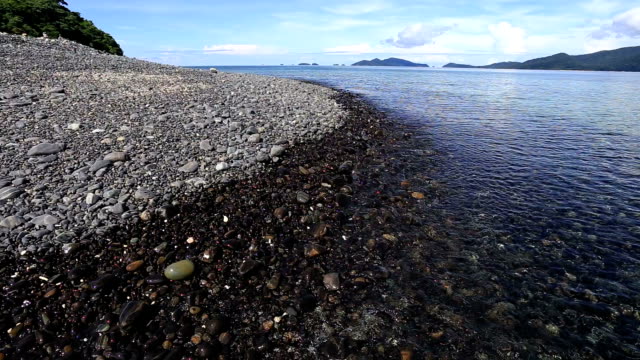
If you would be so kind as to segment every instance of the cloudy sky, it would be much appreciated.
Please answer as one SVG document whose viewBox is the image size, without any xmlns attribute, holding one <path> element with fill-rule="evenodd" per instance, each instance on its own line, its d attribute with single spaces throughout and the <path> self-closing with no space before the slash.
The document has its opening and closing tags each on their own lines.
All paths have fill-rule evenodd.
<svg viewBox="0 0 640 360">
<path fill-rule="evenodd" d="M 640 45 L 640 0 L 522 0 L 447 0 L 298 0 L 294 1 L 250 0 L 220 1 L 196 0 L 67 0 L 70 9 L 78 12 L 115 37 L 127 56 L 178 65 L 270 65 L 315 62 L 327 65 L 394 56 L 438 66 L 451 62 L 482 65 L 500 61 L 519 61 L 559 53 L 580 54 L 623 47 Z"/>
</svg>

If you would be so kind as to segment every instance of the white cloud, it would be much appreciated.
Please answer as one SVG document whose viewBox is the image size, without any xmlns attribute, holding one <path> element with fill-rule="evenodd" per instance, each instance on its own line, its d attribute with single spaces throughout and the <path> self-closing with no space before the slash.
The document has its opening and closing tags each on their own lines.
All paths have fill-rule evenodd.
<svg viewBox="0 0 640 360">
<path fill-rule="evenodd" d="M 412 48 L 428 44 L 432 44 L 437 37 L 442 35 L 454 27 L 448 26 L 432 26 L 425 24 L 413 24 L 405 28 L 400 32 L 398 34 L 396 39 L 391 38 L 384 40 L 384 43 L 400 48 Z"/>
<path fill-rule="evenodd" d="M 342 15 L 358 15 L 365 14 L 378 11 L 383 10 L 391 6 L 385 1 L 367 1 L 365 2 L 360 2 L 344 4 L 333 7 L 326 7 L 322 9 L 326 11 L 335 14 Z"/>
<path fill-rule="evenodd" d="M 591 13 L 596 14 L 600 14 L 609 15 L 613 11 L 614 11 L 619 7 L 619 3 L 617 1 L 603 0 L 591 0 L 590 2 L 584 3 L 581 6 L 582 8 Z"/>
<path fill-rule="evenodd" d="M 257 45 L 253 44 L 225 44 L 221 45 L 217 45 L 205 46 L 203 50 L 207 54 L 241 55 L 266 55 L 283 54 L 287 52 L 285 50 L 272 47 L 262 46 Z"/>
<path fill-rule="evenodd" d="M 525 44 L 526 40 L 525 36 L 525 32 L 522 28 L 516 27 L 507 22 L 504 21 L 497 24 L 490 24 L 488 27 L 490 32 L 494 39 L 496 48 L 504 54 L 518 54 L 526 52 L 526 48 Z"/>
<path fill-rule="evenodd" d="M 603 26 L 598 30 L 594 31 L 590 35 L 593 39 L 602 40 L 614 36 L 619 38 L 624 37 L 636 38 L 640 37 L 640 7 L 636 7 L 614 17 L 611 23 Z"/>
<path fill-rule="evenodd" d="M 329 48 L 324 49 L 324 52 L 330 54 L 339 54 L 343 55 L 350 54 L 357 54 L 370 53 L 374 50 L 372 48 L 369 44 L 363 43 L 361 44 L 340 46 Z"/>
</svg>

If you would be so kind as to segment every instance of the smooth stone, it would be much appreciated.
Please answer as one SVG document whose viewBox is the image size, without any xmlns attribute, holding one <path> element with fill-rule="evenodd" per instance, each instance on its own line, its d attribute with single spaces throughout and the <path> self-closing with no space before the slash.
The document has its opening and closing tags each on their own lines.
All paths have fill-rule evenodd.
<svg viewBox="0 0 640 360">
<path fill-rule="evenodd" d="M 253 134 L 248 137 L 248 141 L 251 143 L 259 143 L 261 141 L 261 137 L 260 134 Z"/>
<path fill-rule="evenodd" d="M 48 214 L 45 214 L 32 219 L 31 222 L 32 223 L 38 226 L 54 225 L 58 223 L 59 221 L 60 220 L 56 217 Z"/>
<path fill-rule="evenodd" d="M 334 291 L 339 290 L 340 286 L 339 275 L 338 273 L 329 273 L 324 275 L 323 280 L 324 285 L 327 290 Z"/>
<path fill-rule="evenodd" d="M 224 162 L 220 162 L 216 164 L 216 171 L 223 171 L 229 168 L 229 167 L 228 163 Z"/>
<path fill-rule="evenodd" d="M 79 123 L 71 123 L 67 125 L 67 129 L 75 131 L 79 130 L 81 126 Z"/>
<path fill-rule="evenodd" d="M 184 172 L 187 173 L 191 173 L 196 172 L 199 166 L 199 162 L 195 161 L 190 161 L 178 169 L 178 171 Z"/>
<path fill-rule="evenodd" d="M 241 274 L 239 275 L 244 275 L 248 273 L 257 267 L 258 263 L 254 260 L 250 259 L 246 259 L 241 265 L 237 271 Z"/>
<path fill-rule="evenodd" d="M 141 187 L 142 188 L 138 188 L 134 194 L 134 198 L 140 200 L 144 200 L 154 198 L 157 196 L 149 190 Z"/>
<path fill-rule="evenodd" d="M 74 253 L 75 251 L 79 249 L 80 245 L 81 244 L 75 243 L 66 243 L 62 245 L 62 251 L 64 255 L 70 255 Z"/>
<path fill-rule="evenodd" d="M 99 198 L 100 198 L 99 196 L 93 193 L 90 193 L 86 195 L 85 201 L 87 205 L 93 205 L 98 202 Z"/>
<path fill-rule="evenodd" d="M 270 156 L 272 157 L 276 157 L 281 155 L 284 153 L 285 149 L 283 146 L 278 145 L 274 145 L 271 149 L 270 152 Z"/>
<path fill-rule="evenodd" d="M 171 264 L 165 268 L 164 274 L 168 279 L 173 280 L 181 280 L 189 277 L 194 273 L 195 267 L 193 263 L 189 260 L 182 260 Z"/>
<path fill-rule="evenodd" d="M 96 160 L 91 166 L 89 170 L 91 172 L 95 172 L 112 164 L 112 162 L 108 160 Z"/>
<path fill-rule="evenodd" d="M 122 214 L 125 210 L 125 208 L 123 204 L 121 203 L 117 203 L 111 207 L 110 210 L 113 214 Z"/>
<path fill-rule="evenodd" d="M 103 160 L 108 161 L 116 162 L 121 161 L 126 161 L 127 157 L 127 154 L 124 152 L 113 152 L 104 156 Z"/>
<path fill-rule="evenodd" d="M 137 270 L 144 264 L 144 260 L 138 260 L 133 262 L 132 262 L 127 265 L 126 268 L 127 271 L 132 272 Z"/>
<path fill-rule="evenodd" d="M 15 216 L 10 216 L 5 218 L 1 221 L 0 222 L 0 227 L 4 227 L 9 229 L 13 229 L 25 223 L 25 221 L 23 217 L 17 216 L 13 215 Z"/>
<path fill-rule="evenodd" d="M 212 145 L 210 140 L 201 140 L 199 144 L 199 148 L 202 150 L 209 151 L 213 149 L 213 145 Z"/>
<path fill-rule="evenodd" d="M 218 73 L 218 70 L 215 68 L 211 68 L 208 70 L 212 73 Z"/>
<path fill-rule="evenodd" d="M 32 156 L 47 155 L 58 153 L 64 149 L 64 144 L 42 143 L 32 147 L 27 153 L 28 156 Z"/>
<path fill-rule="evenodd" d="M 309 202 L 310 198 L 310 196 L 306 193 L 302 191 L 298 191 L 296 194 L 296 198 L 297 202 L 304 204 Z"/>
<path fill-rule="evenodd" d="M 120 326 L 124 328 L 129 326 L 135 323 L 137 319 L 141 317 L 147 307 L 146 303 L 142 301 L 132 301 L 125 304 L 120 314 L 119 321 Z"/>
</svg>

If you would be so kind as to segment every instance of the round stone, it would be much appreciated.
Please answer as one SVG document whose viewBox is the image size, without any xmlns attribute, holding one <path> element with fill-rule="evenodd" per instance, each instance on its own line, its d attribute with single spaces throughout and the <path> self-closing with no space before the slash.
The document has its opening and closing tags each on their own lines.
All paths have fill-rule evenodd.
<svg viewBox="0 0 640 360">
<path fill-rule="evenodd" d="M 173 280 L 181 280 L 189 277 L 193 274 L 195 267 L 193 263 L 189 260 L 182 260 L 171 264 L 165 268 L 164 274 L 168 279 Z"/>
</svg>

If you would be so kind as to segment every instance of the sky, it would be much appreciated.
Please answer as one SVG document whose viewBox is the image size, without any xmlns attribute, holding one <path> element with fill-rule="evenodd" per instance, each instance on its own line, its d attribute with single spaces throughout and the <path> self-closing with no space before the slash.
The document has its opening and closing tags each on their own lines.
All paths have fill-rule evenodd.
<svg viewBox="0 0 640 360">
<path fill-rule="evenodd" d="M 640 0 L 523 0 L 474 0 L 301 0 L 291 1 L 239 0 L 231 1 L 181 0 L 66 0 L 70 9 L 79 13 L 113 36 L 123 49 L 126 56 L 174 65 L 272 65 L 314 62 L 324 65 L 348 64 L 365 59 L 396 57 L 440 67 L 449 62 L 477 65 L 484 65 L 501 61 L 523 61 L 562 52 L 575 55 L 640 45 Z"/>
</svg>

